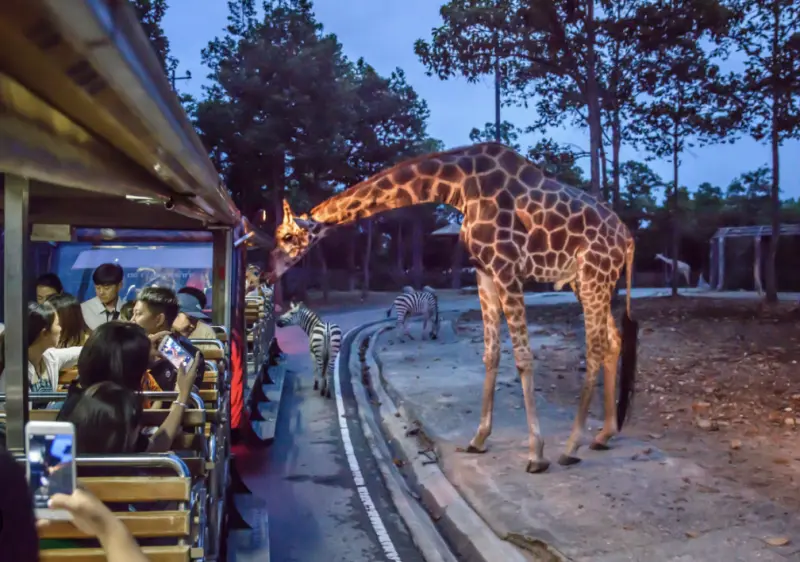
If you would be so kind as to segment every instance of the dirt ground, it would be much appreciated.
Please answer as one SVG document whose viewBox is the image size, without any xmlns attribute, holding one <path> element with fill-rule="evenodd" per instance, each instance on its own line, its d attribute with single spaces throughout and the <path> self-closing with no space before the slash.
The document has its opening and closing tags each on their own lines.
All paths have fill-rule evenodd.
<svg viewBox="0 0 800 562">
<path fill-rule="evenodd" d="M 639 321 L 638 371 L 632 417 L 623 432 L 653 441 L 656 446 L 674 456 L 686 456 L 718 476 L 754 488 L 790 509 L 800 509 L 800 349 L 800 312 L 788 305 L 765 307 L 751 302 L 684 298 L 636 299 L 633 304 L 634 317 Z M 581 312 L 578 304 L 528 306 L 528 320 L 547 333 L 559 333 L 575 345 L 561 344 L 536 350 L 535 386 L 553 402 L 576 405 L 582 379 L 584 343 Z M 472 311 L 459 317 L 458 332 L 482 334 L 479 311 Z M 601 389 L 597 391 L 592 406 L 592 413 L 602 419 Z M 506 340 L 503 353 L 512 353 Z M 706 493 L 719 493 L 711 488 Z"/>
</svg>

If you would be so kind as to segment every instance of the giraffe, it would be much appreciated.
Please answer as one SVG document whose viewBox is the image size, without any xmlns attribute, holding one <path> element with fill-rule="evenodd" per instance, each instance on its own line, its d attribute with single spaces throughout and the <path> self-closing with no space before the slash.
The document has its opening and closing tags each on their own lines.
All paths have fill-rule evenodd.
<svg viewBox="0 0 800 562">
<path fill-rule="evenodd" d="M 326 200 L 306 214 L 295 215 L 285 200 L 283 208 L 284 217 L 275 234 L 276 246 L 271 253 L 271 277 L 279 277 L 334 228 L 393 209 L 427 203 L 447 204 L 465 215 L 460 233 L 476 270 L 484 331 L 484 355 L 485 375 L 479 426 L 465 453 L 484 453 L 492 428 L 494 393 L 500 358 L 500 328 L 503 314 L 509 327 L 515 363 L 521 380 L 529 437 L 527 472 L 540 474 L 549 468 L 534 399 L 533 356 L 530 348 L 523 291 L 524 279 L 555 283 L 558 291 L 569 283 L 584 311 L 586 338 L 586 376 L 573 426 L 558 464 L 566 466 L 581 462 L 576 454 L 582 440 L 594 385 L 600 368 L 604 367 L 604 425 L 589 447 L 596 450 L 609 450 L 608 441 L 620 431 L 633 393 L 635 375 L 637 324 L 631 317 L 631 283 L 634 242 L 628 229 L 613 211 L 587 193 L 545 177 L 542 171 L 514 150 L 498 143 L 484 143 L 413 158 L 398 164 Z M 621 337 L 611 312 L 611 298 L 623 266 L 626 270 L 627 294 Z M 622 353 L 619 402 L 616 401 L 617 367 Z"/>
</svg>

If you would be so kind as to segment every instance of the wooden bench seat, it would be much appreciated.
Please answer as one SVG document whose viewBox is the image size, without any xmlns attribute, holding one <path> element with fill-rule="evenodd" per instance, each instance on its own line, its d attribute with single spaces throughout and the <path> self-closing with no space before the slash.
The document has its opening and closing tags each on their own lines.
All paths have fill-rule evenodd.
<svg viewBox="0 0 800 562">
<path fill-rule="evenodd" d="M 107 503 L 151 504 L 157 502 L 188 503 L 191 499 L 191 479 L 179 476 L 164 477 L 156 476 L 138 476 L 134 477 L 79 477 L 79 484 Z M 192 512 L 188 510 L 117 512 L 117 516 L 138 540 L 171 538 L 177 543 L 182 540 L 190 540 L 191 532 Z M 100 548 L 59 548 L 51 550 L 43 549 L 40 553 L 40 561 L 106 561 L 106 556 Z M 176 544 L 164 546 L 146 546 L 141 548 L 149 560 L 161 562 L 186 562 L 192 558 L 192 548 L 187 545 Z M 84 539 L 88 537 L 68 521 L 57 521 L 38 531 L 41 539 Z"/>
<path fill-rule="evenodd" d="M 102 549 L 90 549 L 68 549 L 46 550 L 41 551 L 39 558 L 40 562 L 60 562 L 64 561 L 85 562 L 106 562 L 107 558 Z M 191 559 L 191 547 L 182 545 L 172 546 L 143 547 L 142 550 L 150 562 L 185 562 Z"/>
</svg>

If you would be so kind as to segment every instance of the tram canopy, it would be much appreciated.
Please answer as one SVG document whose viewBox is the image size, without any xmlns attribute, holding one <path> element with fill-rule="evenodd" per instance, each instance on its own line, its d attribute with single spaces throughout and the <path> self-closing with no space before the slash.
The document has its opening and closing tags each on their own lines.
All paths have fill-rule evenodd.
<svg viewBox="0 0 800 562">
<path fill-rule="evenodd" d="M 29 221 L 35 223 L 94 227 L 196 229 L 216 226 L 230 227 L 242 224 L 240 215 L 176 97 L 130 3 L 111 0 L 5 0 L 0 3 L 0 171 L 29 179 Z"/>
</svg>

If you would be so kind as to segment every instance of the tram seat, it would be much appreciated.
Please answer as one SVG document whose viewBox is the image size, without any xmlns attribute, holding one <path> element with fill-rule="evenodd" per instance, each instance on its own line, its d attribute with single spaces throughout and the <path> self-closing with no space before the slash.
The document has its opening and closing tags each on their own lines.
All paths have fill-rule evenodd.
<svg viewBox="0 0 800 562">
<path fill-rule="evenodd" d="M 82 476 L 88 459 L 77 458 L 79 484 L 108 504 L 132 504 L 138 511 L 119 511 L 115 513 L 140 544 L 145 555 L 152 561 L 167 562 L 185 562 L 202 559 L 206 528 L 201 528 L 205 521 L 202 500 L 186 462 L 170 454 L 120 457 L 102 457 L 100 465 L 93 459 L 93 477 Z M 40 561 L 106 561 L 102 549 L 81 547 L 49 549 L 45 547 L 40 552 Z M 41 539 L 91 539 L 68 521 L 54 521 L 38 532 Z M 95 476 L 106 471 L 110 474 L 129 471 L 133 476 Z M 159 546 L 152 545 L 154 540 L 158 540 Z"/>
</svg>

